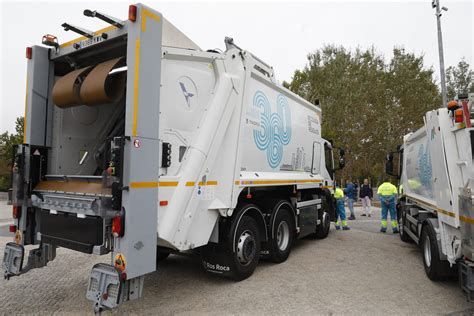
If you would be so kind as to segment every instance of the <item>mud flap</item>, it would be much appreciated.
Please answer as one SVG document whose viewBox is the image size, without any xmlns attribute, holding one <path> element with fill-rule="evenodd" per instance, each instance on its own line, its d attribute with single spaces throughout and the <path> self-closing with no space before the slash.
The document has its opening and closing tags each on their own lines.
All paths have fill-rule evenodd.
<svg viewBox="0 0 474 316">
<path fill-rule="evenodd" d="M 4 255 L 3 259 L 2 268 L 4 272 L 4 278 L 8 280 L 12 276 L 21 274 L 23 264 L 24 252 L 24 247 L 15 243 L 10 242 L 6 244 L 4 251 Z"/>
<path fill-rule="evenodd" d="M 232 265 L 230 261 L 232 256 L 225 250 L 218 245 L 210 244 L 201 248 L 201 262 L 203 267 L 205 271 L 222 276 L 227 277 L 231 277 L 232 273 L 231 269 Z"/>
<path fill-rule="evenodd" d="M 118 307 L 121 302 L 123 284 L 121 281 L 119 271 L 113 266 L 104 263 L 100 263 L 93 266 L 90 277 L 86 295 L 87 299 L 93 301 L 93 309 L 97 312 L 107 309 L 112 309 Z"/>
</svg>

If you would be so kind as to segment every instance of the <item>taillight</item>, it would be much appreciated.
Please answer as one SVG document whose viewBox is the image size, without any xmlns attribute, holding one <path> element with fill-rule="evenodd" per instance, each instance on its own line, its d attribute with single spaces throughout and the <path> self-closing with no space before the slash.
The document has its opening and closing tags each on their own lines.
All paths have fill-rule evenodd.
<svg viewBox="0 0 474 316">
<path fill-rule="evenodd" d="M 17 219 L 21 217 L 21 206 L 13 206 L 12 213 L 12 217 L 15 219 Z"/>
<path fill-rule="evenodd" d="M 27 47 L 26 50 L 26 58 L 28 59 L 32 59 L 32 47 Z"/>
<path fill-rule="evenodd" d="M 454 111 L 455 121 L 457 123 L 462 123 L 464 120 L 463 115 L 463 111 L 462 109 L 458 109 Z"/>
<path fill-rule="evenodd" d="M 129 8 L 129 15 L 128 19 L 133 22 L 135 22 L 137 17 L 137 6 L 135 5 L 130 5 Z"/>
<path fill-rule="evenodd" d="M 122 216 L 118 215 L 112 219 L 112 235 L 117 238 L 118 237 L 123 237 L 124 235 L 124 219 Z"/>
</svg>

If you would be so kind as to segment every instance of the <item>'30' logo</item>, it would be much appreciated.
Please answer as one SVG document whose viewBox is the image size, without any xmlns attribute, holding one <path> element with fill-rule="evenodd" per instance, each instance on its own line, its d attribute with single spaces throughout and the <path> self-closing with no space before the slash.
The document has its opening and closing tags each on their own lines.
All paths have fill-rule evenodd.
<svg viewBox="0 0 474 316">
<path fill-rule="evenodd" d="M 256 146 L 263 151 L 267 150 L 267 159 L 270 167 L 275 168 L 279 166 L 283 156 L 283 146 L 288 145 L 291 139 L 291 115 L 289 105 L 287 99 L 281 93 L 277 97 L 276 103 L 277 113 L 272 113 L 270 103 L 263 92 L 257 91 L 254 96 L 253 102 L 253 106 L 260 109 L 260 128 L 253 129 L 253 135 Z"/>
</svg>

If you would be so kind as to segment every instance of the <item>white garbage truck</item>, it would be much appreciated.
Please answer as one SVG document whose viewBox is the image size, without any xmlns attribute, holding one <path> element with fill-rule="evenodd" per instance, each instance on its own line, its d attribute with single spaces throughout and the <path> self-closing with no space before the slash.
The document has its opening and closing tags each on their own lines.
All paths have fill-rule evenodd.
<svg viewBox="0 0 474 316">
<path fill-rule="evenodd" d="M 423 127 L 416 131 L 405 136 L 403 143 L 396 152 L 388 155 L 386 165 L 387 174 L 400 175 L 400 195 L 397 207 L 401 241 L 408 242 L 413 241 L 421 246 L 425 271 L 430 280 L 438 280 L 448 277 L 455 271 L 454 266 L 459 270 L 460 286 L 471 302 L 474 298 L 474 212 L 473 203 L 474 169 L 473 161 L 474 145 L 474 130 L 472 126 L 474 115 L 474 94 L 459 96 L 449 103 L 447 108 L 442 108 L 425 113 Z"/>
<path fill-rule="evenodd" d="M 200 255 L 205 270 L 241 281 L 252 274 L 261 257 L 277 263 L 287 260 L 295 239 L 307 236 L 324 238 L 329 234 L 331 220 L 334 216 L 333 185 L 334 171 L 344 165 L 343 149 L 337 154 L 339 162 L 335 168 L 332 144 L 321 137 L 321 109 L 278 84 L 271 66 L 226 38 L 226 51 L 203 50 L 164 18 L 160 13 L 142 4 L 130 5 L 128 20 L 122 21 L 97 11 L 85 10 L 83 15 L 100 19 L 109 24 L 106 28 L 93 32 L 68 23 L 62 25 L 66 31 L 73 31 L 83 36 L 69 42 L 59 43 L 55 35 L 44 35 L 41 46 L 28 47 L 24 142 L 13 152 L 13 241 L 6 245 L 3 260 L 4 275 L 6 279 L 43 266 L 55 258 L 57 246 L 85 253 L 111 256 L 110 264 L 102 263 L 92 267 L 86 294 L 96 310 L 115 308 L 124 301 L 136 299 L 143 295 L 144 275 L 156 271 L 157 263 L 172 253 L 192 252 Z M 27 246 L 31 248 L 24 263 Z"/>
</svg>

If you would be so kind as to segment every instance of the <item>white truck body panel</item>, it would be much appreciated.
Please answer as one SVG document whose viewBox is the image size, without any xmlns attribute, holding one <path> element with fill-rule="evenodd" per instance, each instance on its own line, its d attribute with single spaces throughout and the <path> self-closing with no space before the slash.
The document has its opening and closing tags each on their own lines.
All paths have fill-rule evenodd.
<svg viewBox="0 0 474 316">
<path fill-rule="evenodd" d="M 205 53 L 179 49 L 165 48 L 162 62 L 160 133 L 163 141 L 172 144 L 173 151 L 171 167 L 161 170 L 160 185 L 160 199 L 169 201 L 168 206 L 159 208 L 158 223 L 159 244 L 181 250 L 187 250 L 207 244 L 219 216 L 230 216 L 237 203 L 238 196 L 243 187 L 278 185 L 294 185 L 300 187 L 329 187 L 333 184 L 325 165 L 324 152 L 324 141 L 321 137 L 321 109 L 275 83 L 272 77 L 259 70 L 266 66 L 246 51 L 230 50 L 223 54 Z"/>
<path fill-rule="evenodd" d="M 461 229 L 461 225 L 470 225 L 474 223 L 472 216 L 466 215 L 467 210 L 463 210 L 461 204 L 463 192 L 472 189 L 473 173 L 473 159 L 472 146 L 473 128 L 467 127 L 465 123 L 454 123 L 452 112 L 445 108 L 427 112 L 424 119 L 425 123 L 422 128 L 404 137 L 403 156 L 404 154 L 401 181 L 403 189 L 403 194 L 409 202 L 418 205 L 424 209 L 433 213 L 438 218 L 441 249 L 442 252 L 453 265 L 461 256 L 461 240 L 469 240 L 473 236 L 463 234 L 466 230 Z M 471 108 L 474 95 L 471 94 L 468 108 Z"/>
</svg>

